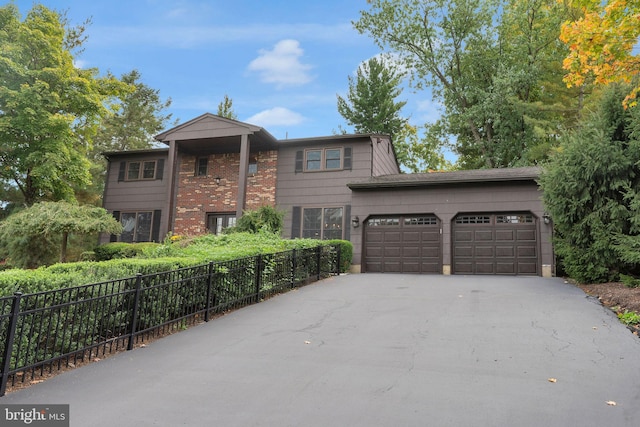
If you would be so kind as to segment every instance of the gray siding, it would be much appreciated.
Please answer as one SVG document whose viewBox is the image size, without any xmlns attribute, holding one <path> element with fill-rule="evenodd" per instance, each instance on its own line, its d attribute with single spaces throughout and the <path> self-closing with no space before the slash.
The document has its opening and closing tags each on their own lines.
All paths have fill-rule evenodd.
<svg viewBox="0 0 640 427">
<path fill-rule="evenodd" d="M 103 206 L 108 212 L 119 211 L 151 211 L 164 209 L 169 193 L 168 171 L 169 165 L 167 159 L 169 153 L 165 150 L 154 152 L 125 156 L 114 156 L 110 158 L 107 171 L 107 177 L 103 199 Z M 133 181 L 119 181 L 118 178 L 121 161 L 128 161 L 160 160 L 164 160 L 163 165 L 162 179 Z M 160 240 L 168 231 L 165 226 L 160 228 Z M 100 242 L 108 241 L 108 236 L 101 236 Z M 163 211 L 162 216 L 169 215 Z"/>
<path fill-rule="evenodd" d="M 234 136 L 251 133 L 247 126 L 240 123 L 229 120 L 225 120 L 218 117 L 205 115 L 177 127 L 163 135 L 164 139 L 179 140 L 185 140 L 204 139 L 214 137 Z"/>
<path fill-rule="evenodd" d="M 400 171 L 395 156 L 392 144 L 388 137 L 373 137 L 372 138 L 373 155 L 372 176 L 377 176 L 397 174 L 401 172 Z"/>
<path fill-rule="evenodd" d="M 351 205 L 351 190 L 347 187 L 347 183 L 371 176 L 371 146 L 368 137 L 355 140 L 341 140 L 333 143 L 329 138 L 324 145 L 315 141 L 312 148 L 351 147 L 352 151 L 352 170 L 347 170 L 319 172 L 295 172 L 296 152 L 310 147 L 302 145 L 289 146 L 280 148 L 278 155 L 278 169 L 276 189 L 276 204 L 279 209 L 285 211 L 283 236 L 287 238 L 291 237 L 292 219 L 292 210 L 294 206 L 309 207 L 337 207 Z M 349 218 L 345 218 L 345 224 L 349 224 Z"/>
<path fill-rule="evenodd" d="M 458 213 L 499 212 L 516 212 L 531 211 L 539 220 L 541 265 L 554 266 L 551 238 L 551 226 L 543 223 L 542 218 L 544 211 L 538 186 L 533 182 L 526 183 L 518 182 L 503 182 L 505 183 L 454 185 L 405 189 L 383 189 L 372 191 L 354 191 L 352 195 L 352 216 L 358 215 L 361 225 L 371 215 L 402 214 L 424 214 L 433 213 L 441 220 L 443 240 L 443 265 L 451 265 L 451 222 Z M 361 265 L 363 230 L 363 225 L 356 229 L 351 228 L 351 240 L 354 246 L 353 265 Z"/>
</svg>

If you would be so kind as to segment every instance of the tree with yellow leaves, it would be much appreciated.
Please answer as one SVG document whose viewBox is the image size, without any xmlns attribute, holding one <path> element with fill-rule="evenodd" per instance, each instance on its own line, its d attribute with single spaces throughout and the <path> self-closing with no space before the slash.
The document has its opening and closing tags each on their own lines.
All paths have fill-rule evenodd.
<svg viewBox="0 0 640 427">
<path fill-rule="evenodd" d="M 578 19 L 566 22 L 563 26 L 560 39 L 568 45 L 570 52 L 564 61 L 563 66 L 568 72 L 564 79 L 568 86 L 579 86 L 591 81 L 596 84 L 606 84 L 616 82 L 632 83 L 632 89 L 623 102 L 625 107 L 637 105 L 637 97 L 640 92 L 640 55 L 632 53 L 639 41 L 640 31 L 640 0 L 573 0 L 571 5 L 582 11 L 582 16 Z"/>
</svg>

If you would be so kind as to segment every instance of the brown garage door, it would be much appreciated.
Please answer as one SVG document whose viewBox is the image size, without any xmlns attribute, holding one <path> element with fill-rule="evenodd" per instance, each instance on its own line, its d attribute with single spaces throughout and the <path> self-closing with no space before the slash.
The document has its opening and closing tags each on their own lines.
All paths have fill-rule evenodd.
<svg viewBox="0 0 640 427">
<path fill-rule="evenodd" d="M 482 213 L 478 214 L 459 214 L 454 220 L 452 225 L 453 245 L 453 272 L 457 274 L 494 274 L 517 275 L 537 275 L 539 270 L 537 229 L 536 218 L 530 213 Z"/>
<path fill-rule="evenodd" d="M 407 215 L 401 216 L 372 217 L 365 221 L 364 268 L 366 272 L 430 273 L 442 273 L 442 265 L 441 234 L 440 220 L 434 215 Z"/>
</svg>

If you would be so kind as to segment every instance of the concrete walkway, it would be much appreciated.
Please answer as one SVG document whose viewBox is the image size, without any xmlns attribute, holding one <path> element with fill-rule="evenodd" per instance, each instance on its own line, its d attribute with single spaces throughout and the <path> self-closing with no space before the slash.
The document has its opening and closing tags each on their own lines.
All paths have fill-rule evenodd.
<svg viewBox="0 0 640 427">
<path fill-rule="evenodd" d="M 515 427 L 538 426 L 640 426 L 640 339 L 631 334 L 610 311 L 560 279 L 509 277 L 473 277 L 379 274 L 359 274 L 331 278 L 251 306 L 138 349 L 60 375 L 45 382 L 0 398 L 0 403 L 70 404 L 71 426 L 333 426 L 506 426 Z"/>
</svg>

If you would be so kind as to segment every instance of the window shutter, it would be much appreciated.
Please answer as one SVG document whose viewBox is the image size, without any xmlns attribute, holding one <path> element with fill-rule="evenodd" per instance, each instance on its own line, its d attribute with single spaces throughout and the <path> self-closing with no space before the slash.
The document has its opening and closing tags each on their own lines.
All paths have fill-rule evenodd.
<svg viewBox="0 0 640 427">
<path fill-rule="evenodd" d="M 343 168 L 346 170 L 351 170 L 352 168 L 352 148 L 350 147 L 345 147 L 344 150 Z"/>
<path fill-rule="evenodd" d="M 292 226 L 291 239 L 301 237 L 301 207 L 297 206 L 294 206 L 292 210 Z"/>
<path fill-rule="evenodd" d="M 346 205 L 344 209 L 344 224 L 345 222 L 344 230 L 345 230 L 344 234 L 343 239 L 348 240 L 350 240 L 351 218 L 351 205 Z"/>
<path fill-rule="evenodd" d="M 159 242 L 159 234 L 160 224 L 161 214 L 161 210 L 154 210 L 153 215 L 152 231 L 151 236 L 151 241 L 154 242 Z"/>
<path fill-rule="evenodd" d="M 120 221 L 120 211 L 113 211 L 112 214 L 114 218 L 118 221 Z M 116 242 L 117 240 L 117 235 L 113 234 L 110 237 L 110 242 Z"/>
<path fill-rule="evenodd" d="M 295 163 L 295 172 L 298 173 L 298 172 L 302 172 L 304 167 L 303 165 L 304 161 L 304 151 L 301 150 L 296 152 Z"/>
<path fill-rule="evenodd" d="M 126 162 L 127 161 L 121 161 L 120 164 L 118 176 L 118 182 L 123 181 L 125 180 Z"/>
<path fill-rule="evenodd" d="M 161 180 L 163 179 L 164 163 L 165 162 L 164 159 L 159 159 L 156 164 L 156 169 L 157 167 L 156 174 L 156 178 L 157 180 Z"/>
</svg>

